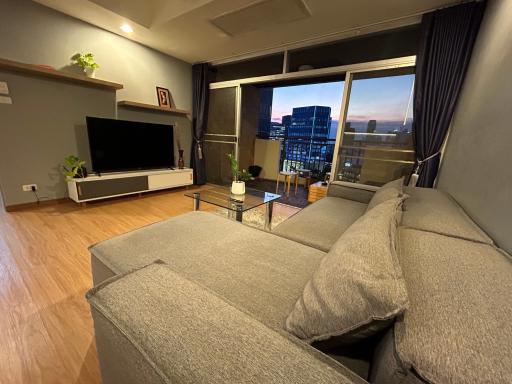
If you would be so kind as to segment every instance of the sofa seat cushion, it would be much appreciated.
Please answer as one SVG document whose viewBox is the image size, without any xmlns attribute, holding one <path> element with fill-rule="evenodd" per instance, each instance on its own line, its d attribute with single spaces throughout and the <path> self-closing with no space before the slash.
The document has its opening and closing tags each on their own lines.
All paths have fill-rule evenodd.
<svg viewBox="0 0 512 384">
<path fill-rule="evenodd" d="M 307 282 L 325 254 L 318 250 L 241 224 L 213 214 L 204 212 L 191 212 L 116 237 L 100 243 L 90 248 L 93 261 L 93 276 L 99 269 L 101 276 L 104 269 L 108 269 L 114 274 L 121 274 L 161 259 L 181 275 L 210 289 L 256 317 L 269 326 L 281 327 Z M 95 278 L 95 284 L 101 282 Z"/>
<path fill-rule="evenodd" d="M 406 282 L 410 304 L 402 319 L 395 323 L 395 339 L 397 353 L 403 363 L 431 383 L 512 383 L 512 305 L 512 260 L 492 246 L 432 233 L 403 228 L 399 232 L 400 245 L 398 254 Z"/>
<path fill-rule="evenodd" d="M 492 244 L 492 238 L 491 240 L 464 211 L 453 198 L 446 193 L 438 189 L 406 187 L 405 192 L 410 196 L 404 204 L 404 213 L 402 221 L 402 225 L 408 227 L 461 238 L 488 244 Z"/>
<path fill-rule="evenodd" d="M 278 235 L 327 252 L 349 226 L 365 213 L 367 204 L 351 200 L 335 197 L 326 197 L 305 208 L 276 227 L 272 232 Z"/>
<path fill-rule="evenodd" d="M 302 295 L 286 320 L 286 329 L 300 338 L 308 342 L 329 340 L 329 346 L 353 343 L 372 335 L 384 327 L 388 326 L 390 321 L 406 309 L 408 300 L 405 284 L 395 250 L 397 228 L 401 214 L 402 197 L 380 203 L 355 222 L 338 240 L 323 260 L 305 287 Z"/>
</svg>

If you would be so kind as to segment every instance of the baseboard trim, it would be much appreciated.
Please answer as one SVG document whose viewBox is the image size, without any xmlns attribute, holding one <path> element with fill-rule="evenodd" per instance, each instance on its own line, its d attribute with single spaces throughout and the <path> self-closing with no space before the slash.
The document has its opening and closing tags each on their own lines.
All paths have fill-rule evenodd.
<svg viewBox="0 0 512 384">
<path fill-rule="evenodd" d="M 71 201 L 70 200 L 69 198 L 60 198 L 56 199 L 51 199 L 45 200 L 38 202 L 23 203 L 21 204 L 7 205 L 4 207 L 7 213 L 8 212 L 14 212 L 44 206 L 48 206 L 60 204 L 67 202 Z"/>
</svg>

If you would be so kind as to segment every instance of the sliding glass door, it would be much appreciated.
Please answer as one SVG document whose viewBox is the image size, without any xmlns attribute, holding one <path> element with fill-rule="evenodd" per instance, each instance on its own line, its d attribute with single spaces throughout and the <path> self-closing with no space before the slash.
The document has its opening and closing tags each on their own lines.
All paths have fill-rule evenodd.
<svg viewBox="0 0 512 384">
<path fill-rule="evenodd" d="M 347 73 L 342 112 L 337 136 L 335 173 L 330 179 L 379 186 L 398 177 L 410 175 L 414 162 L 414 153 L 412 143 L 412 101 L 414 81 L 413 67 L 407 67 L 354 73 Z"/>
<path fill-rule="evenodd" d="M 313 180 L 323 180 L 328 172 L 331 179 L 378 186 L 404 175 L 410 175 L 414 162 L 414 153 L 412 143 L 412 104 L 414 81 L 414 56 L 390 60 L 317 70 L 272 76 L 215 83 L 210 85 L 210 97 L 207 133 L 205 137 L 204 152 L 207 164 L 207 182 L 224 185 L 230 182 L 230 167 L 226 154 L 234 153 L 243 169 L 255 165 L 262 167 L 261 177 L 271 180 L 276 178 L 280 170 L 308 169 Z"/>
<path fill-rule="evenodd" d="M 210 89 L 210 94 L 207 131 L 204 143 L 204 154 L 206 161 L 206 174 L 207 182 L 222 185 L 231 183 L 231 177 L 230 164 L 226 154 L 233 153 L 237 154 L 238 150 L 238 138 L 239 116 L 240 86 L 233 86 L 215 89 Z"/>
</svg>

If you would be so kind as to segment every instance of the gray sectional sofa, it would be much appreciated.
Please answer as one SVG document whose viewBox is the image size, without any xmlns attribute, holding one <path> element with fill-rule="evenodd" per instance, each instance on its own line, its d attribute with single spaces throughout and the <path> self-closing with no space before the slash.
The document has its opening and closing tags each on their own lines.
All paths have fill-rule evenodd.
<svg viewBox="0 0 512 384">
<path fill-rule="evenodd" d="M 392 229 L 392 262 L 399 264 L 396 276 L 406 284 L 407 303 L 391 317 L 370 319 L 380 320 L 377 328 L 368 327 L 355 338 L 340 340 L 302 339 L 289 331 L 289 318 L 318 270 L 324 268 L 329 257 L 349 269 L 350 261 L 344 265 L 343 245 L 348 234 L 360 230 L 362 220 L 377 221 L 368 217 L 368 205 L 375 205 L 376 188 L 333 181 L 329 187 L 327 197 L 307 207 L 269 233 L 204 212 L 193 212 L 136 230 L 92 246 L 91 251 L 94 287 L 88 294 L 95 326 L 97 349 L 104 383 L 363 383 L 367 380 L 373 383 L 512 383 L 512 265 L 510 257 L 495 246 L 490 238 L 473 222 L 450 196 L 438 190 L 404 188 L 408 197 L 401 206 L 397 229 Z M 340 311 L 368 310 L 377 298 L 371 297 L 367 301 L 355 300 Z M 359 283 L 340 278 L 337 294 Z M 353 289 L 363 296 L 368 291 L 368 280 Z M 359 239 L 373 239 L 374 227 Z"/>
</svg>

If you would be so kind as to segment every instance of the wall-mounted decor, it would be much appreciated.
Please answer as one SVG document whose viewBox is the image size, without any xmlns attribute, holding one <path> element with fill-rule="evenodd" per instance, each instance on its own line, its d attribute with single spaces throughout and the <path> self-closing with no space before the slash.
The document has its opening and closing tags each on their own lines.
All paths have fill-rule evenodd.
<svg viewBox="0 0 512 384">
<path fill-rule="evenodd" d="M 156 87 L 158 102 L 160 107 L 169 108 L 174 108 L 174 101 L 169 90 L 165 88 L 160 87 Z"/>
</svg>

